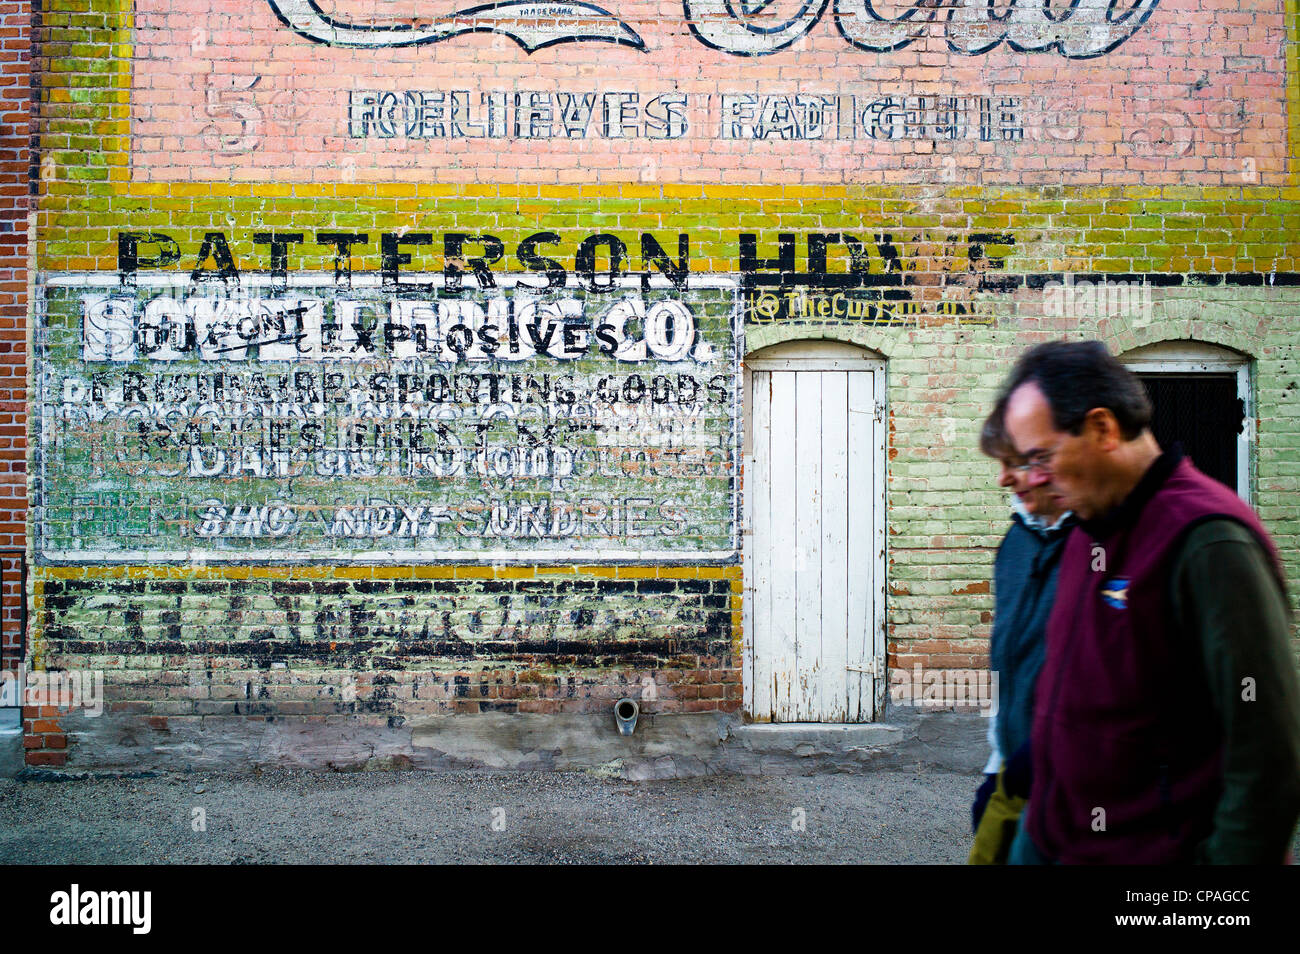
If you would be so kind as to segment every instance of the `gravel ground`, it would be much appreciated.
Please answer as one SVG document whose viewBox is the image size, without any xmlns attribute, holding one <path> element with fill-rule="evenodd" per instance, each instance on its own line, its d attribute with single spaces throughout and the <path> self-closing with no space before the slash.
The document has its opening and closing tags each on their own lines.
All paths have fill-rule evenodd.
<svg viewBox="0 0 1300 954">
<path fill-rule="evenodd" d="M 58 782 L 0 780 L 0 863 L 119 863 L 267 863 L 963 863 L 969 847 L 968 800 L 977 782 L 971 776 L 936 772 L 890 772 L 758 777 L 728 776 L 636 783 L 579 773 L 441 774 L 416 772 L 333 774 L 280 771 L 253 775 L 186 774 L 134 779 L 104 777 Z M 205 810 L 206 831 L 192 831 L 193 809 Z M 800 808 L 805 827 L 796 829 Z"/>
</svg>

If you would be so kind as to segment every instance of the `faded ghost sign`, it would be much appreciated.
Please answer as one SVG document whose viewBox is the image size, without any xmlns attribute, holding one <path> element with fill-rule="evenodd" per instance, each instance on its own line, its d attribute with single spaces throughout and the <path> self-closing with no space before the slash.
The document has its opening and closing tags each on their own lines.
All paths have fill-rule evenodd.
<svg viewBox="0 0 1300 954">
<path fill-rule="evenodd" d="M 41 472 L 37 530 L 42 555 L 51 560 L 334 559 L 617 559 L 724 559 L 734 554 L 736 348 L 734 290 L 705 288 L 589 293 L 577 287 L 533 290 L 504 275 L 492 291 L 394 291 L 358 275 L 350 288 L 305 286 L 284 289 L 187 285 L 95 288 L 76 278 L 47 288 L 40 360 Z"/>
<path fill-rule="evenodd" d="M 390 17 L 381 22 L 352 22 L 326 15 L 313 0 L 268 0 L 273 10 L 290 27 L 307 38 L 330 45 L 369 48 L 405 46 L 433 43 L 470 33 L 489 32 L 507 36 L 529 52 L 564 42 L 591 41 L 610 42 L 644 50 L 644 43 L 634 30 L 604 10 L 591 4 L 564 0 L 509 0 L 470 7 L 449 15 L 410 19 L 395 24 Z"/>
<path fill-rule="evenodd" d="M 1138 0 L 1117 16 L 1118 0 L 1076 0 L 1059 12 L 1053 12 L 1045 0 L 1012 0 L 998 12 L 990 0 L 957 0 L 941 5 L 948 10 L 945 18 L 938 7 L 922 0 L 896 18 L 883 18 L 870 0 L 834 0 L 834 19 L 839 32 L 850 45 L 865 52 L 885 53 L 900 50 L 933 33 L 943 33 L 950 51 L 965 55 L 983 55 L 1005 42 L 1016 51 L 1054 51 L 1070 58 L 1095 57 L 1116 48 L 1141 27 L 1160 0 Z M 766 55 L 788 47 L 819 23 L 831 0 L 684 0 L 685 16 L 694 35 L 705 44 L 728 53 L 744 55 Z"/>
<path fill-rule="evenodd" d="M 1283 0 L 1257 3 L 1250 28 L 1233 21 L 1240 13 L 1187 0 L 890 0 L 604 0 L 600 3 L 518 0 L 457 6 L 454 0 L 284 0 L 235 4 L 220 0 L 186 0 L 183 19 L 172 0 L 134 0 L 130 64 L 131 176 L 141 182 L 478 183 L 578 186 L 589 183 L 869 184 L 983 182 L 1026 184 L 1248 184 L 1285 170 L 1285 21 Z"/>
<path fill-rule="evenodd" d="M 1137 0 L 1121 12 L 1117 0 L 1075 0 L 1057 13 L 1041 0 L 1010 0 L 1000 12 L 987 0 L 953 0 L 939 27 L 939 9 L 921 0 L 896 18 L 882 17 L 870 0 L 834 0 L 834 20 L 845 41 L 862 51 L 883 53 L 899 50 L 935 30 L 942 32 L 952 52 L 980 56 L 1004 42 L 1019 52 L 1055 51 L 1071 59 L 1099 56 L 1119 46 L 1144 24 L 1160 0 Z M 632 28 L 604 9 L 582 2 L 503 2 L 474 6 L 449 15 L 356 21 L 326 15 L 313 0 L 267 0 L 278 16 L 301 36 L 333 46 L 376 48 L 434 43 L 473 32 L 493 32 L 509 37 L 529 52 L 558 43 L 588 41 L 613 42 L 645 51 L 647 46 Z M 782 50 L 806 34 L 824 16 L 831 0 L 683 0 L 683 17 L 700 43 L 734 55 L 764 55 Z"/>
</svg>

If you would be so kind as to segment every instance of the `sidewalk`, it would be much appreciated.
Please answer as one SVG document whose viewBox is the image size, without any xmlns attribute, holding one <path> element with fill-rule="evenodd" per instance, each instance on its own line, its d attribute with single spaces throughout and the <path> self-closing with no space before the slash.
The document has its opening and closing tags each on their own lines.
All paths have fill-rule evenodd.
<svg viewBox="0 0 1300 954">
<path fill-rule="evenodd" d="M 256 775 L 174 774 L 138 779 L 104 777 L 56 782 L 0 779 L 0 862 L 29 864 L 352 863 L 962 863 L 969 848 L 969 800 L 977 781 L 969 775 L 923 770 L 796 776 L 710 776 L 636 783 L 589 773 L 270 772 Z M 192 830 L 201 817 L 207 830 Z"/>
</svg>

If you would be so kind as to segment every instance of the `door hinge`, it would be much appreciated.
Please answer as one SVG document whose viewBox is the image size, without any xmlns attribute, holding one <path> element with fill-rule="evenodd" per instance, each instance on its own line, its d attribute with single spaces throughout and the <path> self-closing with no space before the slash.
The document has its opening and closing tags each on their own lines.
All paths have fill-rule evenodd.
<svg viewBox="0 0 1300 954">
<path fill-rule="evenodd" d="M 846 670 L 856 672 L 877 676 L 881 676 L 885 675 L 885 656 L 879 655 L 874 658 L 863 663 L 846 665 Z"/>
</svg>

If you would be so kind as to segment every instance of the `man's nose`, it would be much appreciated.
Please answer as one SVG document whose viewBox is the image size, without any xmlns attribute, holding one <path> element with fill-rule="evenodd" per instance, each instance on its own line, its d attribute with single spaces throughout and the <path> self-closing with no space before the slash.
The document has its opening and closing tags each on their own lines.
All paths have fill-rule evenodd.
<svg viewBox="0 0 1300 954">
<path fill-rule="evenodd" d="M 1037 470 L 1030 470 L 1028 477 L 1028 486 L 1031 488 L 1042 486 L 1051 482 L 1052 478 L 1051 474 Z"/>
</svg>

